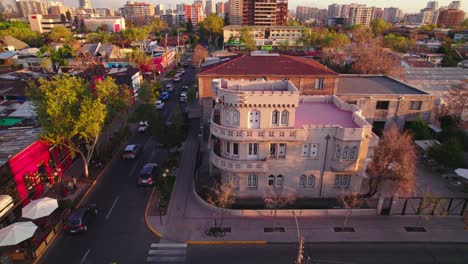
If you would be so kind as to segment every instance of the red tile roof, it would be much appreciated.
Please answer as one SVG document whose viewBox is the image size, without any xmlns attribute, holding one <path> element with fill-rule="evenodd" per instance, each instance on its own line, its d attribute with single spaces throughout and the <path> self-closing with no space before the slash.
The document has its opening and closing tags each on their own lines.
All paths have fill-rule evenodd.
<svg viewBox="0 0 468 264">
<path fill-rule="evenodd" d="M 223 63 L 204 67 L 198 75 L 201 76 L 219 76 L 228 75 L 232 76 L 243 75 L 259 76 L 257 75 L 268 76 L 276 75 L 283 76 L 296 76 L 319 75 L 339 75 L 325 66 L 310 58 L 296 57 L 286 55 L 274 56 L 255 56 L 243 55 Z"/>
</svg>

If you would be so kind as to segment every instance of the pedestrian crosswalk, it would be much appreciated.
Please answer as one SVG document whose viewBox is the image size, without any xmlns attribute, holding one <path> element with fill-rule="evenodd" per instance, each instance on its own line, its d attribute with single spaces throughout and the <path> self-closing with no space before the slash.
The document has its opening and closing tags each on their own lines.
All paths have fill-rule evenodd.
<svg viewBox="0 0 468 264">
<path fill-rule="evenodd" d="M 150 248 L 148 252 L 148 255 L 146 259 L 147 262 L 156 263 L 166 263 L 171 262 L 180 263 L 184 263 L 186 255 L 187 244 L 177 243 L 152 243 Z"/>
</svg>

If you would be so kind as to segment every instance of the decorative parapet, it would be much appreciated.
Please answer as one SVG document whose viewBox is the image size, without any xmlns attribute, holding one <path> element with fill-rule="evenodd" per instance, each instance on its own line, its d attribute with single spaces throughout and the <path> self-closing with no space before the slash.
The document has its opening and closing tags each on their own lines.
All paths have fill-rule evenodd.
<svg viewBox="0 0 468 264">
<path fill-rule="evenodd" d="M 252 160 L 231 160 L 223 158 L 217 155 L 212 149 L 210 153 L 210 162 L 215 166 L 220 169 L 231 172 L 264 172 L 268 171 L 268 166 L 266 161 Z"/>
</svg>

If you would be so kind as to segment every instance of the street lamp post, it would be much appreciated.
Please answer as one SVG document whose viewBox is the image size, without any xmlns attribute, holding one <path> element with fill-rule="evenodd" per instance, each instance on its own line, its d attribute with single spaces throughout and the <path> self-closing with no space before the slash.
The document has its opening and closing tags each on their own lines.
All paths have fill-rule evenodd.
<svg viewBox="0 0 468 264">
<path fill-rule="evenodd" d="M 319 193 L 319 197 L 322 198 L 323 181 L 325 168 L 327 159 L 327 154 L 329 141 L 331 137 L 329 136 L 331 135 L 328 135 L 325 137 L 326 141 L 326 145 L 324 159 L 323 166 L 321 171 L 320 184 Z"/>
</svg>

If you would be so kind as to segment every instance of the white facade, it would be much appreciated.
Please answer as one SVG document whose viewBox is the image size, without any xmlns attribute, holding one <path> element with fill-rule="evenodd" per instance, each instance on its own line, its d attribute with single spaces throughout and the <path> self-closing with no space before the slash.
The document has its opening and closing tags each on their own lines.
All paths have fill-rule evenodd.
<svg viewBox="0 0 468 264">
<path fill-rule="evenodd" d="M 262 197 L 268 187 L 279 191 L 290 192 L 300 197 L 336 197 L 340 192 L 360 191 L 362 181 L 365 176 L 366 160 L 372 156 L 373 150 L 379 139 L 372 133 L 370 124 L 364 120 L 356 106 L 343 103 L 334 96 L 301 96 L 296 87 L 289 81 L 256 82 L 230 81 L 215 79 L 212 84 L 217 103 L 213 110 L 211 123 L 210 158 L 212 175 L 220 174 L 222 182 L 231 182 L 237 189 L 238 197 Z"/>
<path fill-rule="evenodd" d="M 59 26 L 63 27 L 64 26 L 70 29 L 71 29 L 71 27 L 69 23 L 65 23 L 65 24 L 61 21 L 59 17 L 53 17 L 45 16 L 38 14 L 34 14 L 36 15 L 28 15 L 28 20 L 30 27 L 31 30 L 34 31 L 41 33 L 46 33 L 50 32 L 52 28 Z"/>
<path fill-rule="evenodd" d="M 112 32 L 119 32 L 123 30 L 125 30 L 126 26 L 125 23 L 125 19 L 122 17 L 96 17 L 92 18 L 88 18 L 83 20 L 83 22 L 85 26 L 88 30 L 95 31 L 104 24 L 107 28 L 107 31 Z"/>
</svg>

